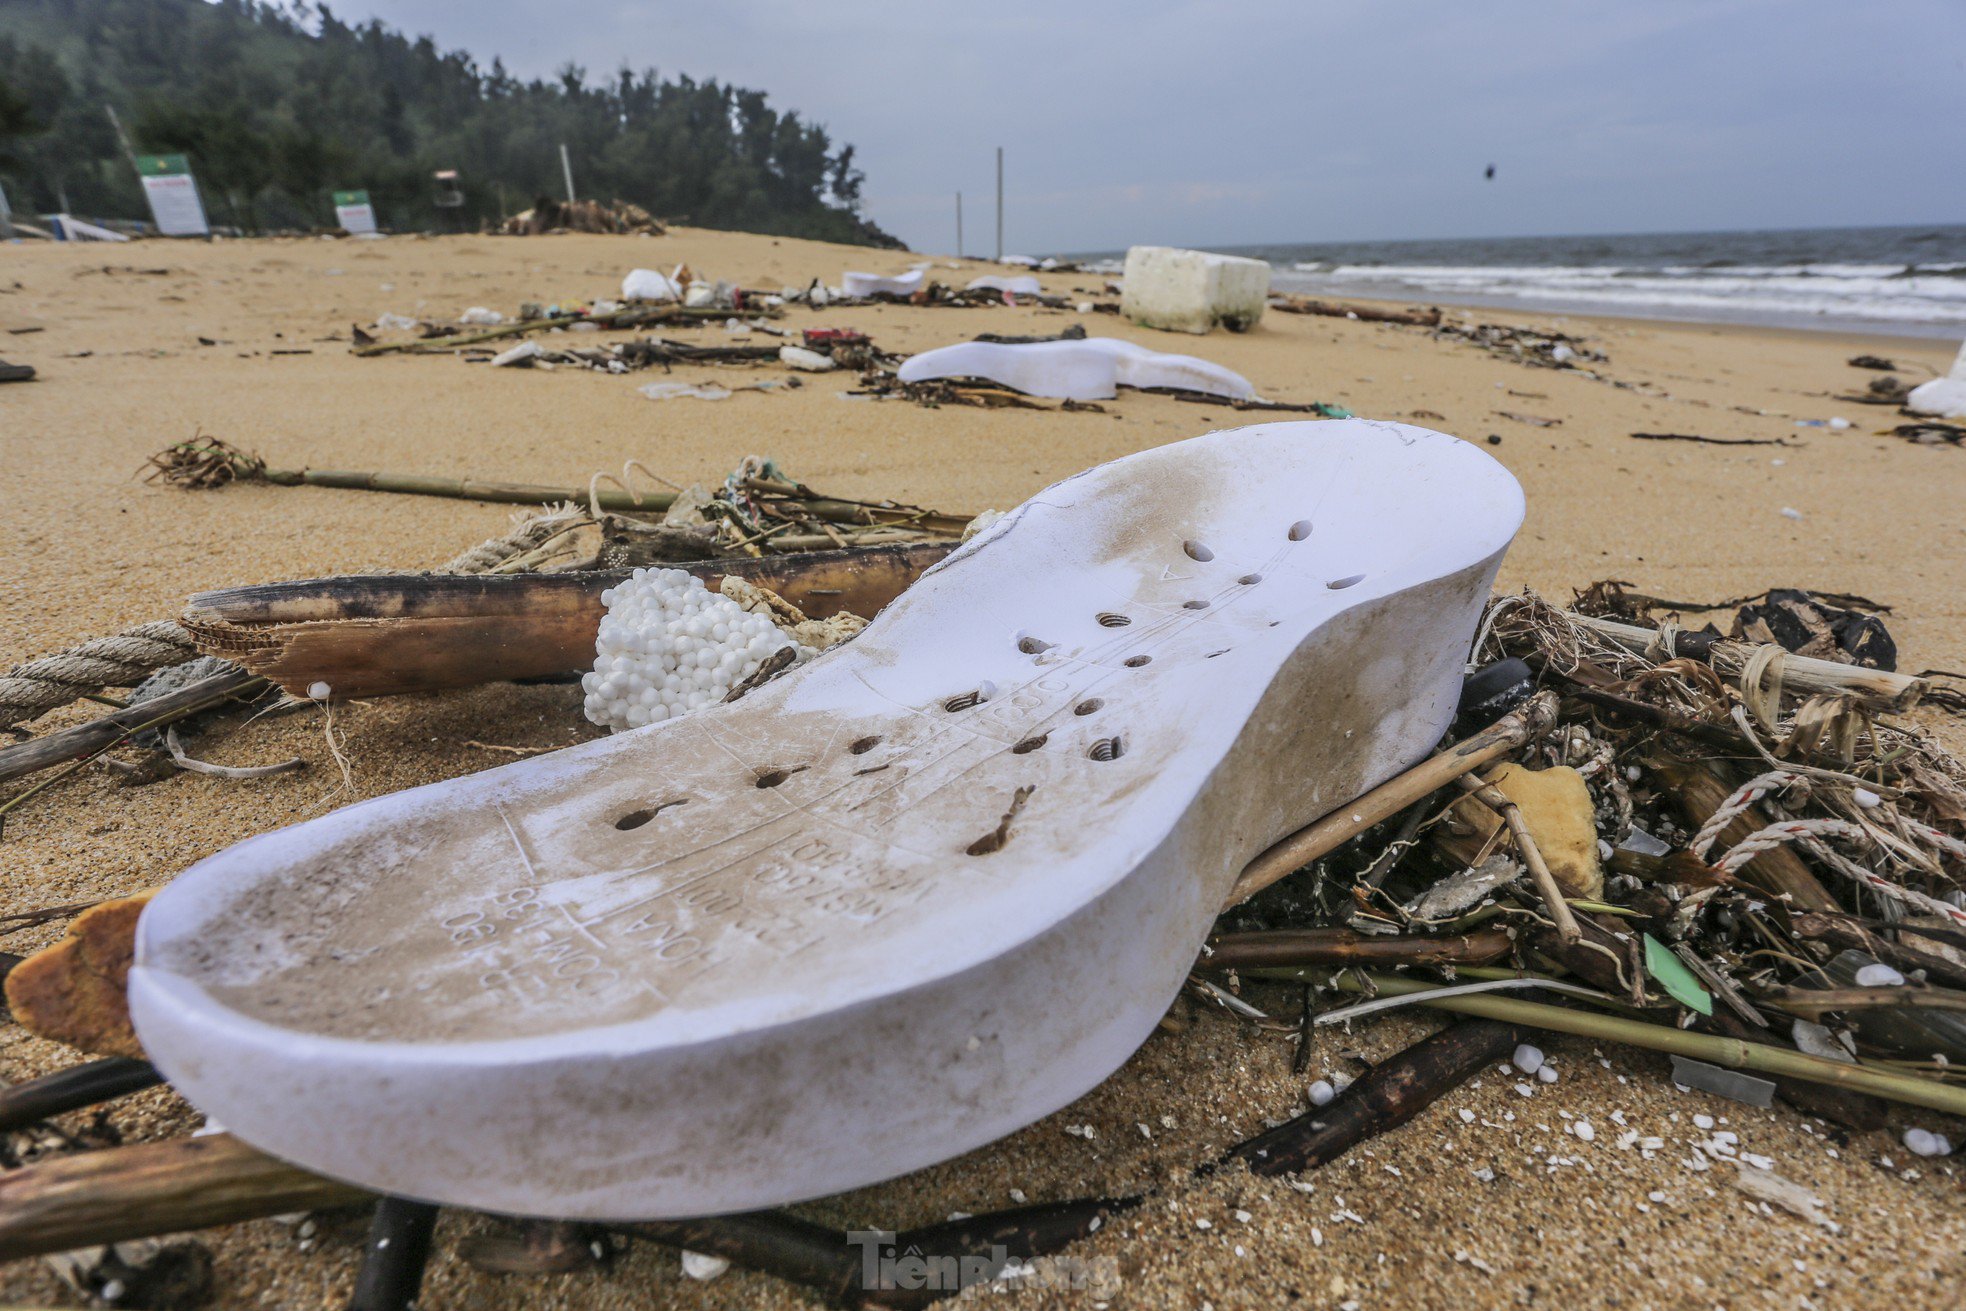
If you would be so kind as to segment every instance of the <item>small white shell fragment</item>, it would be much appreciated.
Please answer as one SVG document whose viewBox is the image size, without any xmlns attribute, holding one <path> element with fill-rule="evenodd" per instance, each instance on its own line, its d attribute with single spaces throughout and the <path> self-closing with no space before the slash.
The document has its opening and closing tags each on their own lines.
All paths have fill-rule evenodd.
<svg viewBox="0 0 1966 1311">
<path fill-rule="evenodd" d="M 1858 969 L 1855 975 L 1855 983 L 1861 987 L 1893 987 L 1905 985 L 1906 980 L 1903 974 L 1889 965 L 1879 962 L 1874 962 Z"/>
<path fill-rule="evenodd" d="M 691 1279 L 702 1282 L 713 1280 L 727 1272 L 731 1264 L 730 1259 L 684 1250 L 681 1254 L 681 1266 L 684 1274 Z"/>
<path fill-rule="evenodd" d="M 1558 1073 L 1554 1066 L 1544 1064 L 1536 1071 L 1536 1076 L 1543 1084 L 1552 1084 L 1558 1081 Z"/>
<path fill-rule="evenodd" d="M 1587 1142 L 1594 1141 L 1595 1135 L 1594 1127 L 1589 1120 L 1579 1119 L 1572 1126 L 1572 1131 L 1576 1137 Z"/>
<path fill-rule="evenodd" d="M 1526 1075 L 1534 1075 L 1544 1064 L 1544 1053 L 1538 1048 L 1529 1044 L 1520 1044 L 1511 1057 L 1511 1063 L 1517 1070 Z"/>
</svg>

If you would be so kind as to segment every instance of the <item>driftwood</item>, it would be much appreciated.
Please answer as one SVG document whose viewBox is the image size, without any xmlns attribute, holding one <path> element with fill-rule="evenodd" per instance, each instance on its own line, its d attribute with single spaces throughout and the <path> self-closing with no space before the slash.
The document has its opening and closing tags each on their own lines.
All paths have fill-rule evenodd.
<svg viewBox="0 0 1966 1311">
<path fill-rule="evenodd" d="M 1211 937 L 1196 967 L 1211 972 L 1256 967 L 1331 965 L 1363 965 L 1387 967 L 1398 965 L 1486 965 L 1507 955 L 1513 943 L 1507 929 L 1491 928 L 1463 934 L 1432 936 L 1391 936 L 1361 933 L 1347 928 L 1330 927 L 1230 933 Z"/>
<path fill-rule="evenodd" d="M 267 681 L 245 670 L 235 670 L 194 682 L 174 692 L 150 699 L 84 724 L 51 732 L 29 741 L 0 750 L 0 781 L 61 764 L 84 760 L 111 747 L 137 731 L 162 726 L 232 701 L 249 701 L 269 687 Z"/>
<path fill-rule="evenodd" d="M 1899 714 L 1912 708 L 1929 688 L 1920 678 L 1789 653 L 1783 663 L 1784 687 L 1802 698 L 1821 694 L 1853 697 L 1872 710 Z M 1725 675 L 1737 678 L 1756 650 L 1755 645 L 1695 632 L 1680 632 L 1674 637 L 1671 657 L 1686 657 L 1706 662 Z M 1661 641 L 1661 631 L 1565 611 L 1565 618 L 1631 651 L 1643 653 Z"/>
<path fill-rule="evenodd" d="M 735 312 L 728 308 L 662 305 L 626 308 L 607 315 L 573 314 L 539 318 L 500 325 L 481 332 L 413 340 L 377 342 L 356 345 L 351 353 L 358 356 L 374 356 L 392 353 L 446 353 L 464 346 L 562 328 L 581 323 L 592 323 L 606 331 L 669 324 L 723 322 Z M 776 318 L 784 314 L 781 309 L 760 307 L 743 311 L 746 316 Z"/>
<path fill-rule="evenodd" d="M 600 593 L 626 578 L 629 571 L 584 571 L 552 574 L 476 575 L 382 575 L 251 586 L 196 594 L 181 621 L 203 650 L 233 661 L 298 695 L 316 681 L 328 683 L 335 697 L 357 697 L 467 686 L 502 680 L 547 676 L 591 667 L 603 606 Z M 812 618 L 826 618 L 844 611 L 870 617 L 952 549 L 954 543 L 922 543 L 781 556 L 694 562 L 678 565 L 713 589 L 728 575 L 777 591 Z"/>
<path fill-rule="evenodd" d="M 371 1196 L 356 1188 L 317 1176 L 269 1157 L 227 1134 L 212 1135 L 57 1157 L 0 1175 L 0 1261 L 256 1219 L 275 1214 L 356 1204 Z"/>
<path fill-rule="evenodd" d="M 1554 694 L 1542 693 L 1481 732 L 1471 736 L 1272 845 L 1246 866 L 1226 901 L 1229 907 L 1241 902 L 1429 794 L 1504 756 L 1545 731 L 1554 719 L 1557 702 Z"/>
<path fill-rule="evenodd" d="M 364 1250 L 364 1258 L 347 1311 L 410 1311 L 420 1290 L 429 1255 L 438 1208 L 426 1203 L 385 1196 L 376 1205 Z"/>
<path fill-rule="evenodd" d="M 1285 295 L 1270 298 L 1270 308 L 1287 313 L 1343 318 L 1371 322 L 1384 322 L 1412 326 L 1437 327 L 1443 315 L 1438 308 L 1402 310 L 1394 310 L 1372 306 L 1331 302 L 1308 297 Z"/>
<path fill-rule="evenodd" d="M 1236 1147 L 1230 1157 L 1246 1161 L 1254 1174 L 1275 1175 L 1313 1169 L 1332 1161 L 1360 1142 L 1400 1126 L 1487 1065 L 1506 1058 L 1521 1041 L 1523 1031 L 1510 1024 L 1487 1020 L 1453 1024 L 1377 1065 L 1326 1106 L 1313 1109 Z"/>
<path fill-rule="evenodd" d="M 12 1132 L 53 1116 L 86 1108 L 163 1083 L 163 1076 L 147 1061 L 112 1056 L 0 1089 L 0 1133 Z"/>
</svg>

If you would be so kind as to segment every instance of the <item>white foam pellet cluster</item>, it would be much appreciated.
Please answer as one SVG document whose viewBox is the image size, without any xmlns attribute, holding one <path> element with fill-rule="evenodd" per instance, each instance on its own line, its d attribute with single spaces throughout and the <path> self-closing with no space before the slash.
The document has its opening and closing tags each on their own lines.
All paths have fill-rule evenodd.
<svg viewBox="0 0 1966 1311">
<path fill-rule="evenodd" d="M 638 568 L 631 578 L 601 594 L 607 611 L 598 631 L 595 668 L 582 678 L 585 716 L 593 723 L 619 731 L 660 722 L 720 703 L 731 688 L 754 674 L 766 659 L 787 646 L 794 646 L 802 660 L 812 652 L 792 642 L 766 615 L 749 613 L 729 598 L 709 590 L 684 570 Z"/>
</svg>

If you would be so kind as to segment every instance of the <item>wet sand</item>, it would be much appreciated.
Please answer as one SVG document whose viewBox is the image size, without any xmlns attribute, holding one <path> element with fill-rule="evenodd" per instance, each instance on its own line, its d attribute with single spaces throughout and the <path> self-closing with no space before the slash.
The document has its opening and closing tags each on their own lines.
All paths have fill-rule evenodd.
<svg viewBox="0 0 1966 1311">
<path fill-rule="evenodd" d="M 718 480 L 746 454 L 769 455 L 815 488 L 970 511 L 1011 506 L 1049 482 L 1099 461 L 1244 420 L 1232 411 L 1130 392 L 1093 414 L 843 400 L 850 377 L 805 375 L 800 389 L 652 403 L 634 389 L 661 376 L 489 369 L 447 357 L 353 359 L 347 332 L 386 311 L 449 320 L 466 308 L 611 296 L 628 267 L 688 264 L 703 275 L 771 289 L 854 268 L 894 274 L 919 257 L 686 229 L 661 238 L 460 238 L 0 248 L 0 357 L 38 367 L 40 381 L 0 388 L 0 509 L 12 546 L 0 593 L 0 663 L 175 613 L 195 590 L 372 568 L 425 568 L 504 528 L 509 508 L 355 492 L 244 486 L 197 495 L 144 485 L 134 475 L 150 452 L 202 430 L 273 462 L 578 485 L 632 457 L 678 483 Z M 1664 1059 L 1569 1040 L 1547 1043 L 1563 1077 L 1522 1097 L 1514 1074 L 1487 1073 L 1403 1129 L 1308 1177 L 1309 1192 L 1233 1171 L 1195 1183 L 1193 1167 L 1302 1104 L 1308 1079 L 1396 1051 L 1433 1023 L 1401 1016 L 1321 1038 L 1311 1076 L 1290 1075 L 1290 1047 L 1221 1012 L 1199 1012 L 1183 1034 L 1158 1036 L 1098 1091 L 1000 1144 L 920 1174 L 803 1209 L 826 1223 L 901 1227 L 1012 1204 L 1151 1188 L 1151 1200 L 1073 1251 L 1119 1262 L 1118 1307 L 1759 1306 L 1954 1305 L 1966 1262 L 1961 1162 L 1912 1159 L 1894 1134 L 1935 1115 L 1897 1114 L 1891 1132 L 1847 1137 L 1787 1110 L 1760 1111 L 1672 1088 Z M 1414 329 L 1271 313 L 1252 334 L 1185 337 L 1064 310 L 873 308 L 792 312 L 785 326 L 853 326 L 894 351 L 916 351 L 986 332 L 1054 332 L 1072 324 L 1227 364 L 1276 401 L 1325 401 L 1482 440 L 1524 482 L 1530 513 L 1499 583 L 1560 597 L 1606 576 L 1676 600 L 1715 600 L 1787 585 L 1860 593 L 1888 603 L 1903 669 L 1966 668 L 1966 452 L 1882 437 L 1896 413 L 1834 400 L 1872 377 L 1843 363 L 1860 350 L 1894 357 L 1914 381 L 1950 363 L 1950 343 L 1476 311 L 1473 318 L 1561 326 L 1611 355 L 1602 380 L 1520 365 Z M 97 769 L 62 782 L 9 817 L 0 847 L 0 907 L 9 912 L 155 885 L 225 844 L 353 800 L 506 762 L 492 747 L 552 747 L 590 736 L 575 688 L 498 686 L 338 708 L 353 785 L 330 762 L 317 713 L 201 738 L 198 750 L 228 765 L 307 757 L 307 771 L 248 784 L 184 775 L 136 789 Z M 447 1214 L 424 1307 L 806 1306 L 797 1289 L 738 1271 L 705 1285 L 683 1279 L 673 1252 L 638 1244 L 602 1273 L 526 1279 L 483 1276 L 456 1259 L 457 1240 L 490 1222 Z M 345 1300 L 358 1256 L 359 1219 L 310 1230 L 271 1220 L 202 1235 L 217 1254 L 222 1306 L 332 1307 Z M 1821 1194 L 1839 1233 L 1751 1204 L 1724 1163 L 1691 1170 L 1695 1114 L 1725 1118 L 1745 1150 Z M 108 1122 L 129 1141 L 190 1133 L 200 1117 L 161 1090 L 115 1105 Z M 76 1062 L 76 1053 L 0 1025 L 0 1077 L 18 1081 Z M 41 1261 L 0 1267 L 0 1297 L 33 1306 L 79 1305 Z M 1634 430 L 1790 440 L 1790 447 L 1635 442 Z M 1097 275 L 1045 275 L 1047 291 L 1101 300 Z M 1086 1290 L 1015 1293 L 1010 1305 L 1091 1306 Z M 784 370 L 676 369 L 677 380 L 749 381 Z M 1254 987 L 1256 1005 L 1294 1016 L 1291 989 Z M 25 952 L 56 936 L 42 928 L 0 938 L 0 949 Z M 1620 1147 L 1615 1113 L 1663 1148 Z M 1961 722 L 1923 716 L 1957 750 Z M 983 266 L 933 272 L 959 285 Z M 1795 426 L 1836 415 L 1847 431 Z M 720 342 L 718 328 L 664 334 Z M 87 717 L 71 708 L 36 729 Z"/>
</svg>

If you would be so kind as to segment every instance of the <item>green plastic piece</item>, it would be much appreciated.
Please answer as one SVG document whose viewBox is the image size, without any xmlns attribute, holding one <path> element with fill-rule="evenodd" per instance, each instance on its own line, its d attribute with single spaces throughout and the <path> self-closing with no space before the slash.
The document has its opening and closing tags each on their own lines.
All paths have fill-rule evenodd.
<svg viewBox="0 0 1966 1311">
<path fill-rule="evenodd" d="M 1712 996 L 1696 977 L 1670 949 L 1649 934 L 1642 934 L 1645 950 L 1645 965 L 1649 974 L 1678 1002 L 1703 1015 L 1711 1015 L 1713 1010 Z"/>
</svg>

